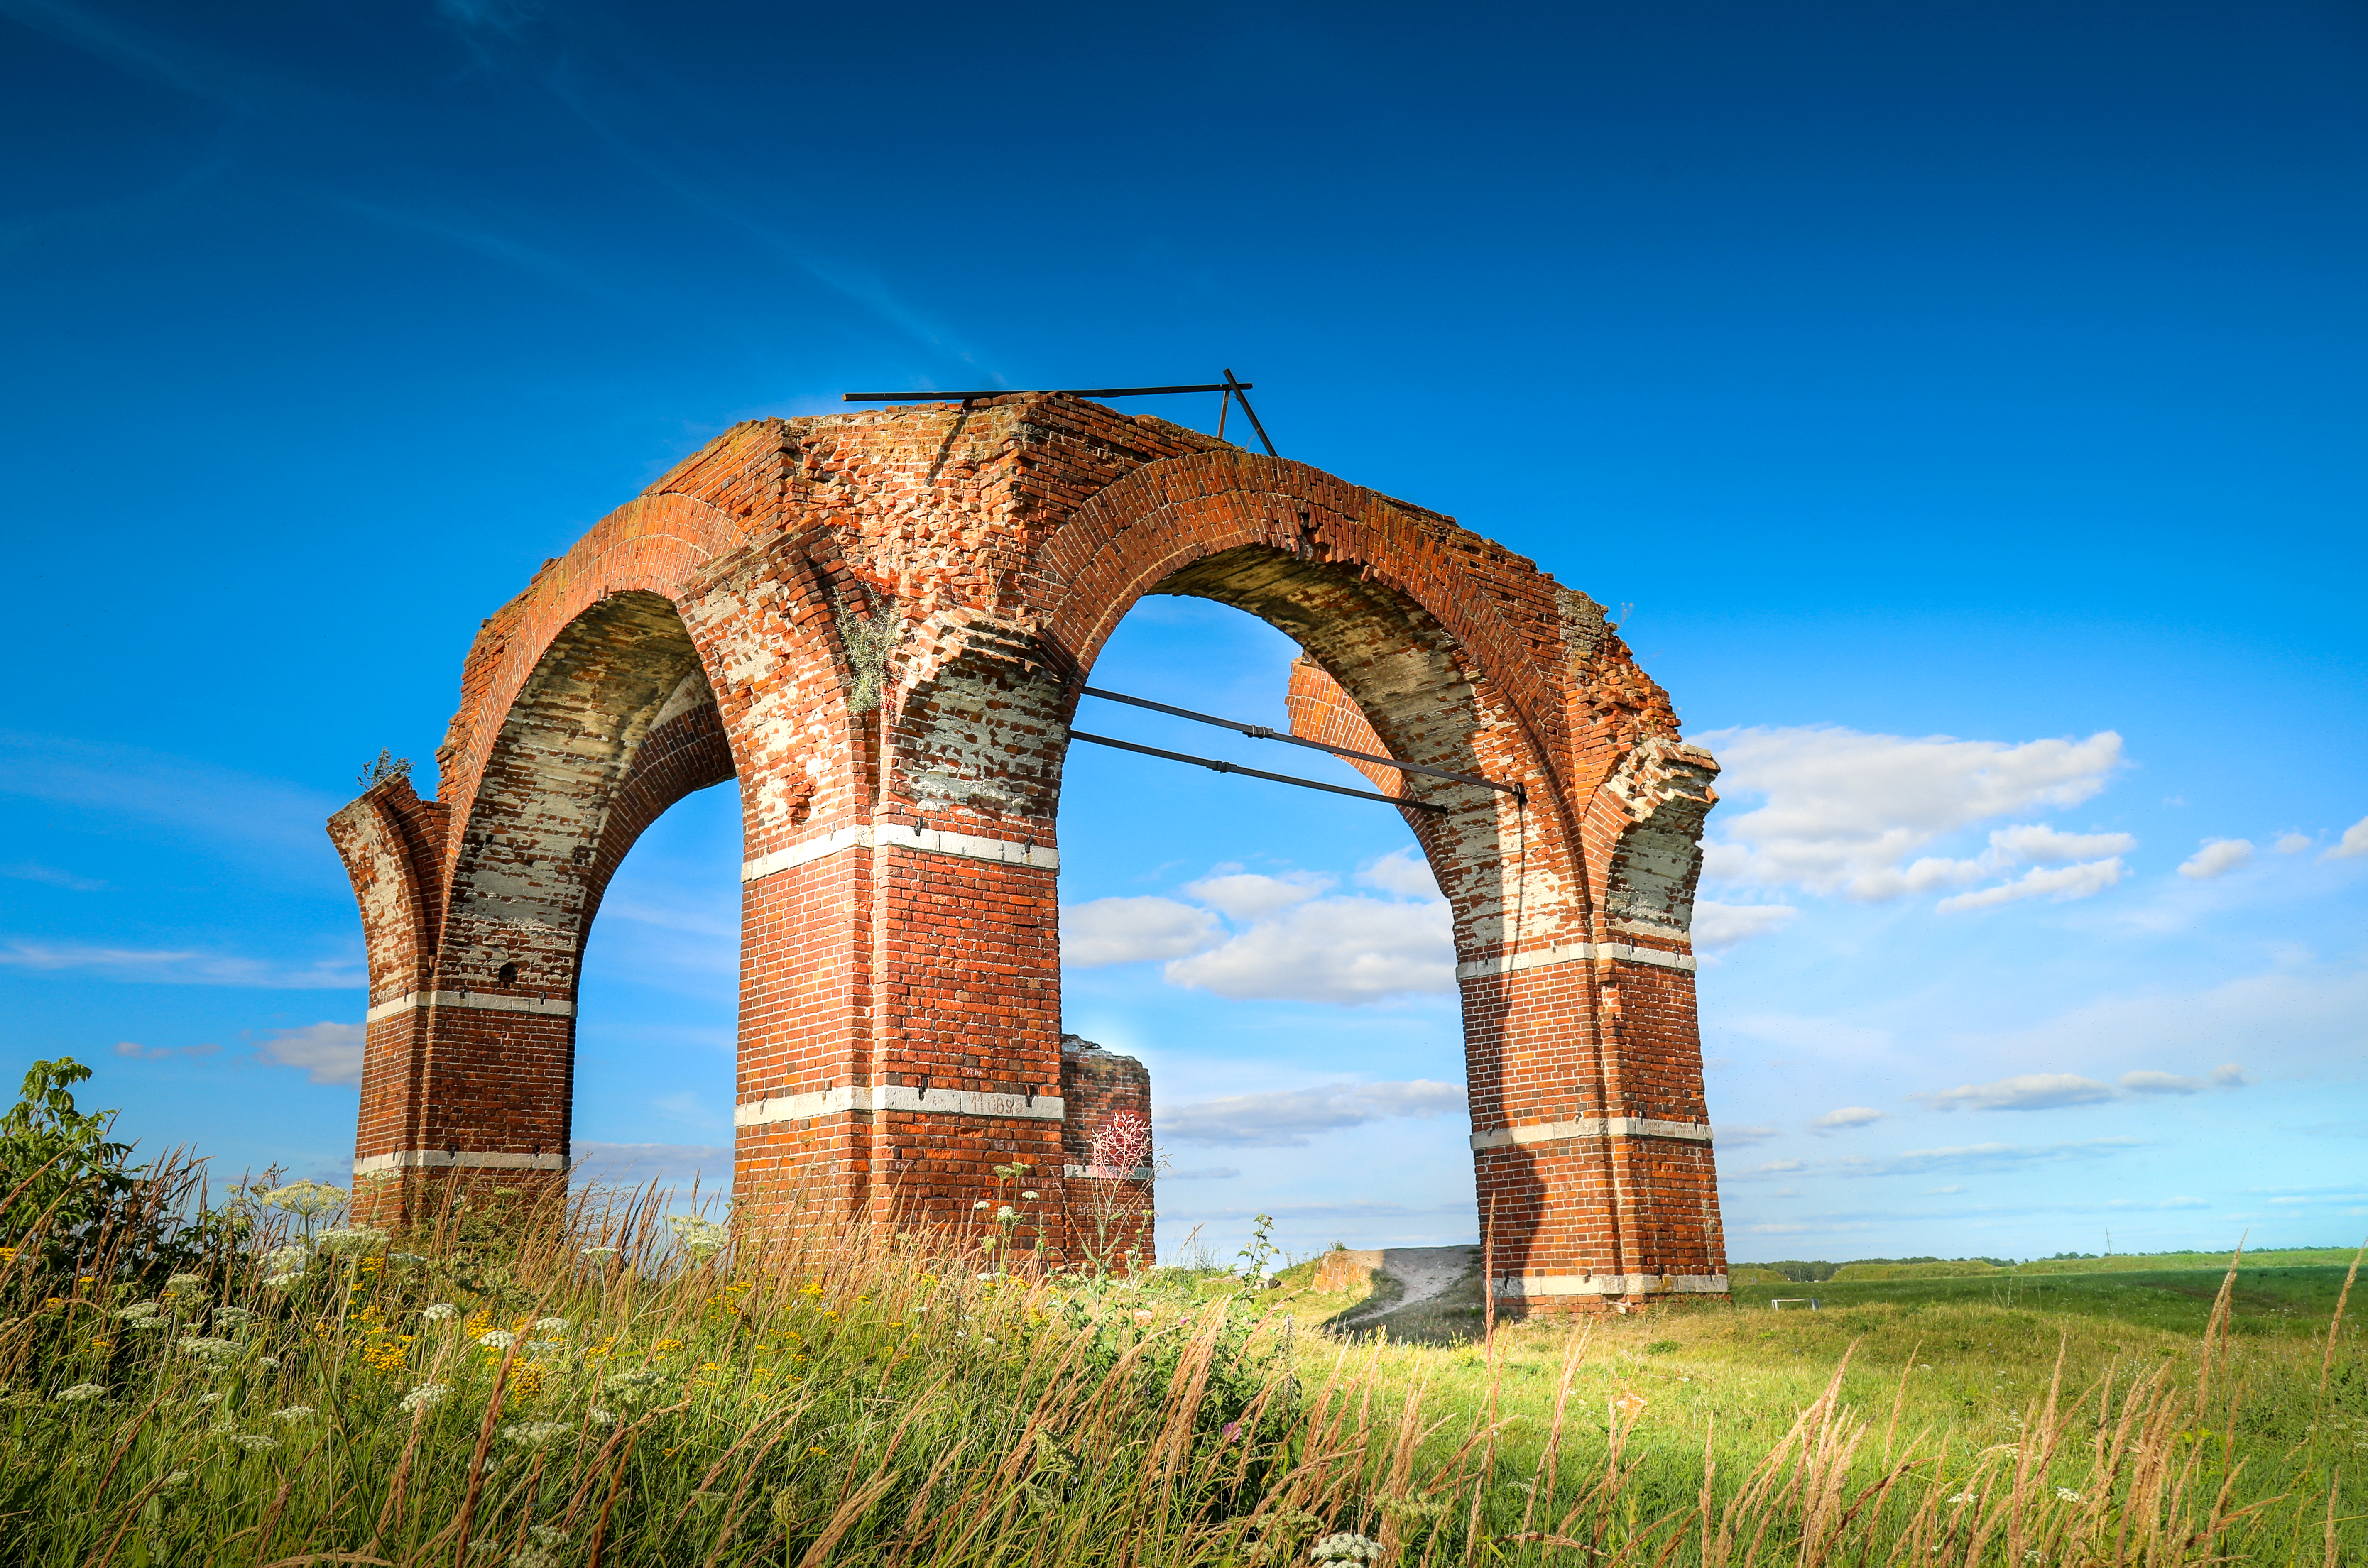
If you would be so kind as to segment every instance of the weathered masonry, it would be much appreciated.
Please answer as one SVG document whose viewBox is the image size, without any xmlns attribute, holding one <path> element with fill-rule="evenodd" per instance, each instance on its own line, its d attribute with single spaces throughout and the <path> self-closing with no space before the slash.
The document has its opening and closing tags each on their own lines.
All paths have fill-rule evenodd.
<svg viewBox="0 0 2368 1568">
<path fill-rule="evenodd" d="M 419 1174 L 457 1169 L 509 1184 L 565 1178 L 578 962 L 608 881 L 642 830 L 685 793 L 737 776 L 746 836 L 735 1182 L 744 1217 L 847 1229 L 921 1212 L 965 1224 L 1000 1162 L 1090 1183 L 1067 1125 L 1057 931 L 1055 827 L 1068 722 L 1097 654 L 1131 605 L 1148 593 L 1208 597 L 1265 619 L 1301 644 L 1288 702 L 1297 733 L 1406 762 L 1523 785 L 1526 796 L 1373 767 L 1376 789 L 1440 809 L 1401 808 L 1453 910 L 1481 1213 L 1506 1311 L 1557 1311 L 1726 1286 L 1688 940 L 1701 826 L 1715 770 L 1590 599 L 1442 516 L 1179 427 L 1058 393 L 740 424 L 597 526 L 484 624 L 464 666 L 461 707 L 438 754 L 440 800 L 386 779 L 331 820 L 361 903 L 372 983 L 356 1170 L 399 1173 L 380 1201 L 403 1203 Z M 1067 1079 L 1143 1093 L 1112 1065 Z"/>
</svg>

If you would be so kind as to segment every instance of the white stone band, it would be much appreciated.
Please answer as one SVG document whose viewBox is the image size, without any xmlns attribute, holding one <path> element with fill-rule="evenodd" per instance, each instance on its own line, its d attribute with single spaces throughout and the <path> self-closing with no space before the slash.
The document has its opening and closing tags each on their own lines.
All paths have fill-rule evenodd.
<svg viewBox="0 0 2368 1568">
<path fill-rule="evenodd" d="M 539 1154 L 431 1150 L 407 1152 L 357 1157 L 352 1167 L 357 1177 L 382 1171 L 459 1167 L 559 1172 L 568 1168 L 568 1156 L 557 1153 Z"/>
<path fill-rule="evenodd" d="M 573 1002 L 460 991 L 439 991 L 429 993 L 413 993 L 370 1007 L 366 1013 L 366 1022 L 373 1022 L 421 1006 L 434 1006 L 572 1017 L 576 1009 Z"/>
<path fill-rule="evenodd" d="M 1474 1151 L 1518 1145 L 1543 1143 L 1574 1139 L 1626 1136 L 1661 1137 L 1711 1142 L 1714 1134 L 1712 1125 L 1637 1118 L 1584 1119 L 1575 1121 L 1512 1126 L 1474 1134 L 1469 1141 Z"/>
<path fill-rule="evenodd" d="M 1661 949 L 1618 943 L 1577 943 L 1487 960 L 1459 963 L 1455 971 L 1458 980 L 1499 975 L 1576 961 L 1600 960 L 1637 962 L 1690 972 L 1697 969 L 1695 958 Z"/>
<path fill-rule="evenodd" d="M 909 849 L 1057 871 L 1059 864 L 1057 850 L 1047 846 L 944 832 L 892 823 L 848 827 L 744 862 L 742 881 L 750 883 L 780 871 L 828 857 L 852 847 Z"/>
<path fill-rule="evenodd" d="M 1725 1275 L 1676 1276 L 1652 1274 L 1622 1275 L 1533 1275 L 1499 1277 L 1494 1283 L 1494 1293 L 1498 1300 L 1595 1295 L 1722 1294 L 1729 1291 L 1728 1278 Z"/>
<path fill-rule="evenodd" d="M 843 1111 L 894 1112 L 1023 1119 L 1059 1121 L 1064 1119 L 1064 1102 L 1060 1096 L 985 1093 L 881 1084 L 840 1087 L 820 1092 L 773 1096 L 735 1106 L 734 1116 L 735 1128 L 807 1119 Z"/>
</svg>

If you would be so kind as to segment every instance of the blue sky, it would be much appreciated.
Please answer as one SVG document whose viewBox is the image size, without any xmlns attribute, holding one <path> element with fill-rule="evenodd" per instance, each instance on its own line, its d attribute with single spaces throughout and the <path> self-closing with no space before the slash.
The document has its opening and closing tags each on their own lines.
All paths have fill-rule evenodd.
<svg viewBox="0 0 2368 1568">
<path fill-rule="evenodd" d="M 188 6 L 0 0 L 0 285 L 9 304 L 0 437 L 19 653 L 0 733 L 0 989 L 11 1060 L 73 1052 L 141 1140 L 331 1173 L 349 1155 L 361 952 L 348 893 L 319 825 L 378 748 L 430 756 L 475 624 L 599 516 L 736 418 L 828 411 L 847 388 L 1153 384 L 1241 370 L 1284 454 L 1455 515 L 1606 603 L 1726 771 L 1704 895 L 1703 1028 L 1734 1257 L 1993 1254 L 2345 1240 L 2368 1230 L 2368 800 L 2360 606 L 2368 472 L 2368 19 L 2351 6 L 1439 7 L 666 7 L 463 0 Z M 1440 987 L 1438 908 L 1392 812 L 1099 752 L 1074 756 L 1063 820 L 1070 1028 L 1151 1061 L 1173 1170 L 1162 1230 L 1230 1249 L 1261 1210 L 1293 1247 L 1450 1241 L 1473 1235 L 1454 999 Z M 679 805 L 630 858 L 596 930 L 584 1004 L 577 1135 L 624 1169 L 714 1170 L 728 1136 L 736 821 L 728 785 Z M 1098 678 L 1181 704 L 1273 722 L 1290 645 L 1230 610 L 1162 599 L 1124 623 Z M 1273 766 L 1258 746 L 1130 712 L 1107 730 Z"/>
</svg>

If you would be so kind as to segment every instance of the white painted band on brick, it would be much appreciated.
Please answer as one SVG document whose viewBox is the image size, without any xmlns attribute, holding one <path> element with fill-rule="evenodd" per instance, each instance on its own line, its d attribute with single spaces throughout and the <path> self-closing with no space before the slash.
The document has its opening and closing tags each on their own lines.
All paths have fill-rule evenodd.
<svg viewBox="0 0 2368 1568">
<path fill-rule="evenodd" d="M 910 849 L 1057 871 L 1059 853 L 1052 846 L 889 824 L 844 827 L 812 840 L 763 855 L 744 863 L 742 877 L 746 883 L 855 847 Z"/>
<path fill-rule="evenodd" d="M 1498 1277 L 1494 1285 L 1494 1293 L 1498 1300 L 1598 1295 L 1612 1296 L 1701 1293 L 1709 1294 L 1726 1293 L 1730 1288 L 1725 1275 L 1676 1276 L 1651 1274 L 1568 1276 L 1541 1275 Z"/>
<path fill-rule="evenodd" d="M 566 1017 L 575 1014 L 575 1005 L 566 1001 L 459 991 L 440 991 L 430 993 L 413 993 L 368 1008 L 365 1022 L 373 1022 L 421 1006 L 431 1006 Z"/>
<path fill-rule="evenodd" d="M 1691 972 L 1697 968 L 1695 958 L 1661 949 L 1618 943 L 1577 943 L 1493 959 L 1459 963 L 1455 972 L 1459 980 L 1504 974 L 1581 960 L 1599 960 L 1638 962 Z"/>
<path fill-rule="evenodd" d="M 1065 1165 L 1064 1168 L 1064 1177 L 1071 1179 L 1116 1179 L 1147 1181 L 1154 1178 L 1154 1169 L 1147 1165 L 1126 1168 L 1103 1165 Z"/>
<path fill-rule="evenodd" d="M 1541 1143 L 1580 1138 L 1616 1136 L 1665 1137 L 1708 1142 L 1714 1137 L 1712 1125 L 1636 1118 L 1612 1118 L 1508 1127 L 1474 1134 L 1470 1141 L 1474 1151 L 1515 1145 Z"/>
<path fill-rule="evenodd" d="M 433 1150 L 403 1152 L 356 1158 L 352 1168 L 357 1177 L 382 1171 L 457 1167 L 547 1171 L 565 1171 L 569 1163 L 566 1155 L 553 1153 L 541 1154 Z"/>
<path fill-rule="evenodd" d="M 733 1116 L 735 1128 L 807 1119 L 843 1111 L 882 1111 L 1059 1120 L 1064 1119 L 1064 1101 L 1060 1097 L 950 1090 L 883 1084 L 845 1086 L 819 1092 L 769 1097 L 736 1106 Z"/>
</svg>

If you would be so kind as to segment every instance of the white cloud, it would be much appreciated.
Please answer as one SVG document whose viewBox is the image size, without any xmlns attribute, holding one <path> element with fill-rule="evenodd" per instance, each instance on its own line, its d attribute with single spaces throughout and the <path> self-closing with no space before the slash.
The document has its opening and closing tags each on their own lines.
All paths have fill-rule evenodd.
<svg viewBox="0 0 2368 1568">
<path fill-rule="evenodd" d="M 116 1055 L 131 1059 L 150 1061 L 209 1056 L 219 1052 L 222 1049 L 218 1043 L 205 1043 L 178 1047 L 146 1047 L 133 1041 L 119 1041 L 112 1047 Z"/>
<path fill-rule="evenodd" d="M 265 1040 L 258 1047 L 258 1055 L 268 1062 L 305 1071 L 311 1082 L 317 1084 L 359 1085 L 362 1076 L 365 1026 L 359 1023 L 322 1022 L 300 1028 L 280 1031 Z"/>
<path fill-rule="evenodd" d="M 1847 1159 L 1838 1163 L 1839 1173 L 1854 1177 L 1924 1174 L 1944 1171 L 1989 1171 L 2105 1157 L 2142 1147 L 2136 1140 L 2114 1138 L 2032 1147 L 1997 1142 L 1910 1151 L 1896 1155 Z"/>
<path fill-rule="evenodd" d="M 225 985 L 273 989 L 359 989 L 366 983 L 358 962 L 323 960 L 309 969 L 288 969 L 271 961 L 194 949 L 142 949 L 78 944 L 13 940 L 0 948 L 0 965 L 42 971 L 88 970 L 111 980 L 139 983 Z"/>
<path fill-rule="evenodd" d="M 2123 1087 L 2135 1094 L 2146 1095 L 2191 1095 L 2201 1092 L 2205 1086 L 2202 1082 L 2194 1078 L 2156 1071 L 2142 1071 L 2124 1073 L 2119 1081 Z"/>
<path fill-rule="evenodd" d="M 1406 846 L 1376 859 L 1358 873 L 1358 881 L 1404 897 L 1429 900 L 1440 897 L 1436 881 L 1420 848 L 1415 846 Z"/>
<path fill-rule="evenodd" d="M 1214 914 L 1162 896 L 1108 897 L 1062 908 L 1060 916 L 1063 963 L 1080 968 L 1183 957 L 1204 949 L 1224 937 Z"/>
<path fill-rule="evenodd" d="M 2242 839 L 2206 840 L 2199 850 L 2177 869 L 2180 876 L 2196 881 L 2213 880 L 2249 862 L 2255 848 L 2249 841 Z"/>
<path fill-rule="evenodd" d="M 2348 858 L 2368 854 L 2368 817 L 2364 817 L 2347 828 L 2337 844 L 2319 857 L 2320 860 L 2329 860 Z"/>
<path fill-rule="evenodd" d="M 2089 897 L 2121 881 L 2127 872 L 2119 857 L 2100 861 L 2077 864 L 2051 869 L 2035 868 L 2016 881 L 1941 900 L 1936 908 L 1942 913 L 1993 906 L 2032 897 L 2046 896 L 2057 903 Z"/>
<path fill-rule="evenodd" d="M 630 1186 L 655 1180 L 684 1181 L 699 1176 L 702 1187 L 729 1185 L 733 1173 L 734 1151 L 730 1145 L 613 1142 L 578 1140 L 570 1144 L 571 1180 Z"/>
<path fill-rule="evenodd" d="M 2283 834 L 2274 841 L 2273 846 L 2279 853 L 2291 855 L 2303 852 L 2313 846 L 2315 840 L 2308 835 L 2297 832 Z"/>
<path fill-rule="evenodd" d="M 1885 1113 L 1873 1108 L 1860 1107 L 1845 1107 L 1827 1112 L 1808 1123 L 1813 1129 L 1841 1130 L 1862 1127 L 1884 1119 Z"/>
<path fill-rule="evenodd" d="M 1916 857 L 1941 837 L 1987 820 L 2080 802 L 2097 794 L 2123 761 L 2121 737 L 2107 731 L 2082 740 L 2041 740 L 2021 744 L 1869 734 L 1833 726 L 1732 729 L 1699 737 L 1722 759 L 1722 787 L 1731 794 L 1759 794 L 1765 802 L 1751 812 L 1715 822 L 1722 835 L 1707 851 L 1706 872 L 1715 879 L 1748 887 L 1793 886 L 1874 902 L 1975 880 L 1993 869 L 1988 864 Z M 1992 845 L 1996 864 L 2010 855 L 2035 860 L 2075 837 L 2041 828 L 2025 830 L 2020 841 Z"/>
<path fill-rule="evenodd" d="M 1279 878 L 1251 872 L 1212 876 L 1184 886 L 1183 892 L 1235 920 L 1252 920 L 1268 914 L 1311 899 L 1328 890 L 1333 881 L 1329 878 L 1308 872 L 1292 872 Z"/>
<path fill-rule="evenodd" d="M 2021 1074 L 1982 1085 L 1972 1085 L 1910 1097 L 1922 1100 L 1936 1110 L 1952 1110 L 1962 1107 L 1974 1109 L 2029 1111 L 2101 1102 L 2115 1098 L 2112 1089 L 2105 1084 L 2075 1074 Z"/>
<path fill-rule="evenodd" d="M 1694 903 L 1691 932 L 1696 950 L 1720 950 L 1748 939 L 1781 929 L 1798 915 L 1796 907 L 1780 904 L 1730 904 L 1699 900 Z"/>
<path fill-rule="evenodd" d="M 1301 1000 L 1354 1006 L 1406 994 L 1444 994 L 1452 992 L 1454 962 L 1450 911 L 1444 901 L 1396 903 L 1353 895 L 1295 904 L 1271 918 L 1261 919 L 1213 949 L 1168 962 L 1163 973 L 1169 983 L 1205 989 L 1230 999 Z"/>
<path fill-rule="evenodd" d="M 2066 834 L 2045 824 L 2021 824 L 1992 831 L 1988 841 L 2001 864 L 2055 864 L 2125 854 L 2136 847 L 2136 837 L 2126 833 Z"/>
<path fill-rule="evenodd" d="M 2213 1071 L 2211 1077 L 2214 1085 L 2225 1089 L 2233 1089 L 2248 1085 L 2255 1081 L 2244 1072 L 2237 1062 L 2224 1063 Z"/>
<path fill-rule="evenodd" d="M 1240 1095 L 1155 1109 L 1154 1119 L 1161 1139 L 1190 1143 L 1253 1147 L 1297 1147 L 1308 1145 L 1311 1134 L 1399 1117 L 1427 1117 L 1464 1111 L 1467 1093 L 1463 1085 L 1417 1080 L 1356 1085 L 1337 1083 L 1307 1089 Z"/>
</svg>

